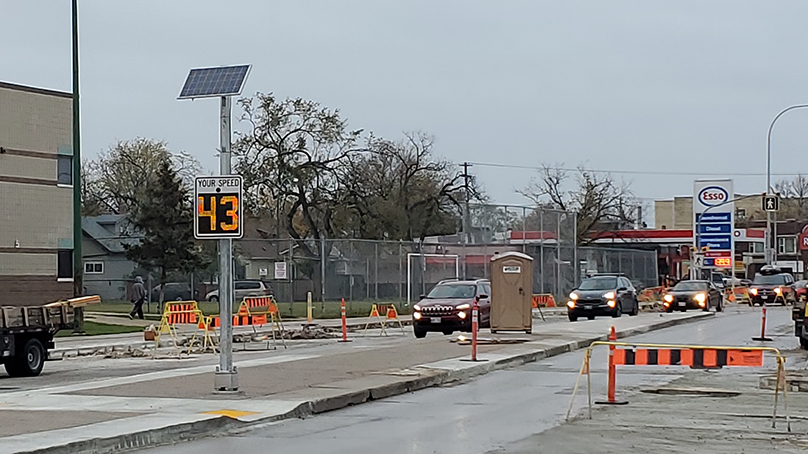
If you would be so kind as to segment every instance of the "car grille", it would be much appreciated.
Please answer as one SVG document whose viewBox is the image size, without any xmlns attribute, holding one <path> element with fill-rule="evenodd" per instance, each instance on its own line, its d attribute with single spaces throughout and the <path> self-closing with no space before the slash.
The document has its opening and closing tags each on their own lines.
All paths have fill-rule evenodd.
<svg viewBox="0 0 808 454">
<path fill-rule="evenodd" d="M 451 315 L 454 309 L 454 306 L 429 306 L 425 307 L 422 307 L 421 311 L 423 315 L 432 316 Z"/>
<path fill-rule="evenodd" d="M 576 305 L 598 305 L 603 304 L 603 303 L 602 299 L 579 299 L 576 301 Z"/>
</svg>

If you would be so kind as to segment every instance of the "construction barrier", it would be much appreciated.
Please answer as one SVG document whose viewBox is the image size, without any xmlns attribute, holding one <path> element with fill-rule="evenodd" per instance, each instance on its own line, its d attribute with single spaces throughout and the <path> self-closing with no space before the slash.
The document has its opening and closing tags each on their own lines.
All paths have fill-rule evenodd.
<svg viewBox="0 0 808 454">
<path fill-rule="evenodd" d="M 725 289 L 725 299 L 730 302 L 734 303 L 738 303 L 751 305 L 752 301 L 747 287 L 733 287 Z"/>
<path fill-rule="evenodd" d="M 532 301 L 532 308 L 536 309 L 542 307 L 557 307 L 557 305 L 553 295 L 551 294 L 533 294 Z"/>
<path fill-rule="evenodd" d="M 608 341 L 595 341 L 586 349 L 583 363 L 574 387 L 572 397 L 566 418 L 569 419 L 582 376 L 587 375 L 587 386 L 589 413 L 589 418 L 592 418 L 590 362 L 593 349 L 599 346 L 609 346 L 609 367 L 608 400 L 603 404 L 624 404 L 615 399 L 616 366 L 644 366 L 648 365 L 681 366 L 688 366 L 692 368 L 720 368 L 725 366 L 744 367 L 763 367 L 764 351 L 775 354 L 777 366 L 777 376 L 774 394 L 774 404 L 772 420 L 772 427 L 775 428 L 779 393 L 782 388 L 786 422 L 790 432 L 791 428 L 787 402 L 787 389 L 785 377 L 785 359 L 778 349 L 770 347 L 759 347 L 711 346 L 617 342 L 613 326 Z"/>
<path fill-rule="evenodd" d="M 211 350 L 216 351 L 216 344 L 213 334 L 211 317 L 206 317 L 199 308 L 196 301 L 172 301 L 165 304 L 155 339 L 158 346 L 161 334 L 169 334 L 173 340 L 175 348 L 179 348 L 180 341 L 178 325 L 196 325 L 196 328 L 204 333 L 201 340 L 198 336 L 197 330 L 185 344 L 184 348 L 180 349 L 180 354 L 184 353 L 188 353 L 200 347 L 203 351 Z"/>
<path fill-rule="evenodd" d="M 667 288 L 663 286 L 656 287 L 652 287 L 646 288 L 640 291 L 637 298 L 638 302 L 652 302 L 661 301 L 664 296 L 667 292 Z"/>
<path fill-rule="evenodd" d="M 399 319 L 397 310 L 394 304 L 377 304 L 373 303 L 369 317 L 371 318 L 366 325 L 363 333 L 363 337 L 368 329 L 370 324 L 376 321 L 380 323 L 381 327 L 380 335 L 388 335 L 387 330 L 387 324 L 390 322 L 391 326 L 396 322 L 398 323 L 403 335 L 406 335 L 401 320 Z M 382 312 L 386 313 L 384 317 L 380 315 Z"/>
<path fill-rule="evenodd" d="M 277 304 L 273 296 L 261 297 L 245 297 L 240 304 L 238 311 L 233 317 L 233 326 L 252 326 L 254 334 L 257 334 L 256 326 L 271 325 L 270 336 L 266 337 L 268 349 L 270 346 L 269 342 L 271 338 L 272 349 L 277 348 L 276 343 L 279 336 L 284 348 L 288 348 L 285 342 L 285 330 Z M 221 322 L 219 317 L 214 317 L 214 326 L 218 328 Z"/>
</svg>

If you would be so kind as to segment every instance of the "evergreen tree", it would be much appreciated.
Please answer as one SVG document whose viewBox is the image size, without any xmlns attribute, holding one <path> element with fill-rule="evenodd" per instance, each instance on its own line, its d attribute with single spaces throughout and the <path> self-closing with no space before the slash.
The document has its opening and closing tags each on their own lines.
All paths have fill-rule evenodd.
<svg viewBox="0 0 808 454">
<path fill-rule="evenodd" d="M 146 202 L 140 209 L 134 211 L 132 221 L 135 227 L 143 236 L 142 242 L 135 245 L 125 245 L 127 258 L 136 262 L 142 267 L 150 271 L 159 270 L 161 289 L 159 300 L 163 302 L 164 292 L 167 274 L 175 271 L 190 272 L 204 268 L 210 263 L 200 247 L 195 243 L 193 233 L 193 219 L 192 206 L 188 192 L 168 158 L 164 158 L 160 164 L 153 183 L 144 189 L 144 198 Z"/>
</svg>

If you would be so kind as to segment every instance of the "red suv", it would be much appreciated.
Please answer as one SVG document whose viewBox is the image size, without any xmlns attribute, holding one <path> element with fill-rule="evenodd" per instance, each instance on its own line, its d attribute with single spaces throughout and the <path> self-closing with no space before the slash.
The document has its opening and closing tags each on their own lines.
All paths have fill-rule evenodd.
<svg viewBox="0 0 808 454">
<path fill-rule="evenodd" d="M 424 338 L 429 331 L 441 332 L 446 335 L 450 335 L 455 331 L 471 332 L 471 311 L 474 300 L 478 298 L 480 328 L 490 327 L 490 282 L 486 280 L 444 280 L 439 283 L 413 307 L 413 330 L 416 338 Z"/>
</svg>

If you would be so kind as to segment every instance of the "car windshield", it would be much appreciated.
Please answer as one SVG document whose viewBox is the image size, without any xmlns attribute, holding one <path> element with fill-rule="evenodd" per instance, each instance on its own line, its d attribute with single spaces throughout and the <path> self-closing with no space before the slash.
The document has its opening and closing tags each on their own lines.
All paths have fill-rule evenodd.
<svg viewBox="0 0 808 454">
<path fill-rule="evenodd" d="M 617 286 L 617 278 L 596 278 L 594 279 L 589 279 L 582 281 L 580 287 L 579 285 L 578 290 L 604 290 L 615 289 Z"/>
<path fill-rule="evenodd" d="M 765 285 L 769 284 L 774 285 L 785 284 L 785 275 L 765 275 L 757 274 L 754 279 L 753 284 L 761 284 Z"/>
<path fill-rule="evenodd" d="M 465 285 L 451 284 L 449 285 L 438 285 L 431 290 L 427 296 L 427 298 L 470 298 L 474 297 L 475 291 L 475 286 L 471 285 Z"/>
<path fill-rule="evenodd" d="M 677 284 L 673 289 L 675 291 L 690 291 L 707 290 L 707 284 L 703 282 L 684 281 Z"/>
</svg>

